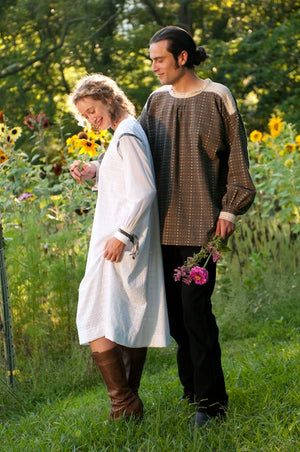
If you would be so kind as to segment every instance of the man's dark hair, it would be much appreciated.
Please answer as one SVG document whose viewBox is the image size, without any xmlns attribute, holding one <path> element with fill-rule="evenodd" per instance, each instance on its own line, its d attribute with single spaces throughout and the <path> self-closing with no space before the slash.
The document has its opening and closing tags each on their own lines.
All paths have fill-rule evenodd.
<svg viewBox="0 0 300 452">
<path fill-rule="evenodd" d="M 157 42 L 164 40 L 168 40 L 168 51 L 173 54 L 176 61 L 181 52 L 185 50 L 188 54 L 188 58 L 185 66 L 188 68 L 194 68 L 195 65 L 198 65 L 209 57 L 204 48 L 200 47 L 196 48 L 195 42 L 191 35 L 185 30 L 179 27 L 175 26 L 167 26 L 156 32 L 150 41 L 150 45 Z"/>
</svg>

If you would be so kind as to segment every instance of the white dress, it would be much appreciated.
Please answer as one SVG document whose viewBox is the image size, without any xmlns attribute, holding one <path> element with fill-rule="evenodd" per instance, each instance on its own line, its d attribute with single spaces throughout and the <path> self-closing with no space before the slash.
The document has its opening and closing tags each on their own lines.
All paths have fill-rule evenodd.
<svg viewBox="0 0 300 452">
<path fill-rule="evenodd" d="M 141 126 L 132 116 L 121 122 L 116 129 L 112 140 L 102 160 L 99 171 L 98 194 L 85 274 L 79 288 L 79 299 L 76 319 L 80 344 L 86 344 L 103 336 L 117 343 L 130 347 L 163 347 L 169 345 L 170 339 L 166 305 L 160 242 L 158 212 L 152 159 L 149 145 L 145 134 Z M 107 240 L 113 236 L 123 241 L 126 245 L 120 262 L 116 263 L 103 259 L 104 247 Z M 132 242 L 118 230 L 137 236 L 139 243 L 139 251 L 135 259 L 131 256 Z"/>
</svg>

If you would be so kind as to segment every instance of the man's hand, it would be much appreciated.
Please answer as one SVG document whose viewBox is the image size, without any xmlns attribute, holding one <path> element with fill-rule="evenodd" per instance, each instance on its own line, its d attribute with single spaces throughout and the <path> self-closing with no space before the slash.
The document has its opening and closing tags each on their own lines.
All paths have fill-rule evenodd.
<svg viewBox="0 0 300 452">
<path fill-rule="evenodd" d="M 96 170 L 97 172 L 95 165 L 83 162 L 81 162 L 77 160 L 72 163 L 72 164 L 70 168 L 70 172 L 72 176 L 77 182 L 81 183 L 81 180 L 93 179 L 96 175 Z"/>
<path fill-rule="evenodd" d="M 230 221 L 223 219 L 218 219 L 216 227 L 216 230 L 215 235 L 219 235 L 224 240 L 228 238 L 234 232 L 235 228 L 235 224 Z"/>
<path fill-rule="evenodd" d="M 125 244 L 121 241 L 116 238 L 113 237 L 107 241 L 104 248 L 105 252 L 104 253 L 104 258 L 111 261 L 116 263 L 120 261 L 121 257 L 122 254 L 125 247 Z"/>
</svg>

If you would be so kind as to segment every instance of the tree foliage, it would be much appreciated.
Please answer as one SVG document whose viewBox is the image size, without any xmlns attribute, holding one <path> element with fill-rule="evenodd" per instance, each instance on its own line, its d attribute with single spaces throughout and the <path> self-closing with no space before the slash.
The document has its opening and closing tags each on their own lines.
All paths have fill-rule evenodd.
<svg viewBox="0 0 300 452">
<path fill-rule="evenodd" d="M 151 72 L 148 51 L 149 39 L 157 29 L 169 24 L 176 24 L 190 30 L 198 44 L 206 47 L 211 56 L 209 63 L 199 68 L 198 74 L 226 84 L 236 96 L 247 124 L 254 127 L 254 120 L 262 125 L 272 113 L 279 111 L 290 121 L 295 122 L 299 115 L 299 0 L 255 0 L 251 2 L 234 0 L 183 0 L 158 2 L 154 0 L 46 0 L 42 2 L 34 0 L 1 0 L 0 8 L 0 109 L 5 110 L 6 115 L 21 123 L 26 114 L 43 112 L 53 121 L 66 112 L 66 98 L 76 79 L 88 72 L 102 72 L 115 78 L 134 102 L 139 112 L 149 93 L 159 83 Z"/>
</svg>

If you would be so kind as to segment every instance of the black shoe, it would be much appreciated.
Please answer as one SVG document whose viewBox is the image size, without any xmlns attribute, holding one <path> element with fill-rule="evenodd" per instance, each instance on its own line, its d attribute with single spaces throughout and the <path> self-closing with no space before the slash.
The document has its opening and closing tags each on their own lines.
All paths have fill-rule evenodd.
<svg viewBox="0 0 300 452">
<path fill-rule="evenodd" d="M 206 413 L 204 412 L 197 411 L 192 420 L 190 424 L 191 427 L 197 426 L 200 428 L 202 428 L 208 422 L 213 418 Z"/>
<path fill-rule="evenodd" d="M 194 415 L 190 424 L 191 427 L 194 427 L 196 425 L 200 428 L 204 426 L 207 423 L 212 420 L 215 420 L 221 422 L 225 420 L 226 416 L 225 412 L 220 412 L 216 414 L 212 415 L 210 415 L 205 412 L 197 411 L 195 415 Z"/>
<path fill-rule="evenodd" d="M 182 402 L 187 401 L 189 405 L 190 404 L 194 404 L 195 403 L 194 400 L 194 394 L 188 393 L 184 393 L 181 398 L 180 401 Z"/>
</svg>

